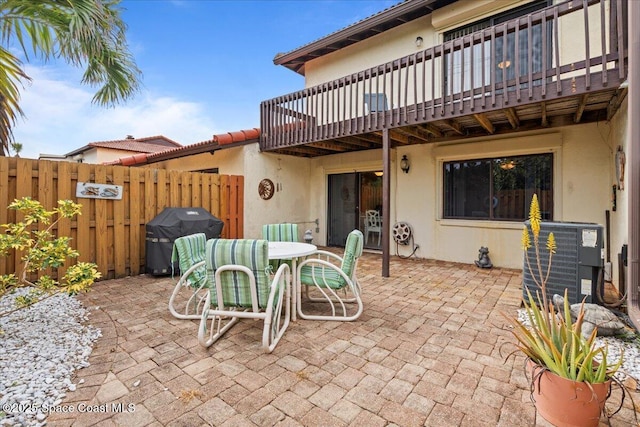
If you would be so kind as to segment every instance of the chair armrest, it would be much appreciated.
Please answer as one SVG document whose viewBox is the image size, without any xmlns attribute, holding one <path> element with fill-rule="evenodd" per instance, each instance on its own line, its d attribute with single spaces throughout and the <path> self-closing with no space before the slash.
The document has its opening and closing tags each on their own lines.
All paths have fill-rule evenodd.
<svg viewBox="0 0 640 427">
<path fill-rule="evenodd" d="M 277 283 L 284 278 L 288 281 L 289 281 L 290 272 L 290 268 L 288 264 L 283 263 L 278 269 L 273 277 L 271 286 L 273 289 L 273 285 Z"/>
<path fill-rule="evenodd" d="M 187 270 L 183 273 L 181 275 L 179 281 L 178 279 L 178 283 L 183 285 L 184 286 L 188 286 L 187 278 L 195 271 L 205 266 L 205 261 L 201 261 L 194 264 Z M 206 284 L 204 283 L 200 284 L 199 283 L 198 289 L 201 289 Z"/>
<path fill-rule="evenodd" d="M 306 258 L 307 259 L 318 259 L 328 261 L 333 261 L 335 265 L 335 263 L 341 263 L 343 262 L 343 258 L 336 254 L 328 251 L 321 250 L 317 250 L 315 253 Z"/>
<path fill-rule="evenodd" d="M 321 279 L 326 286 L 335 288 L 335 286 L 329 286 L 325 271 L 330 270 L 334 271 L 339 276 L 346 282 L 339 287 L 346 285 L 354 289 L 354 282 L 345 273 L 340 267 L 329 261 L 316 258 L 310 258 L 301 262 L 298 266 L 297 274 L 300 279 L 303 267 L 311 268 L 314 274 L 312 276 L 317 286 L 317 280 Z M 299 282 L 303 285 L 307 285 L 305 283 Z M 335 276 L 329 279 L 335 279 Z"/>
</svg>

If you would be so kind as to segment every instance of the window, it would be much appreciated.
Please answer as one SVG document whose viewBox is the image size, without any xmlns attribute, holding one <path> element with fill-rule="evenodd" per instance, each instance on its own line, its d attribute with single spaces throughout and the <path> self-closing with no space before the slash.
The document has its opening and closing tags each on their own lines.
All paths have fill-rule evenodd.
<svg viewBox="0 0 640 427">
<path fill-rule="evenodd" d="M 553 154 L 538 154 L 524 156 L 445 162 L 443 166 L 443 196 L 444 218 L 523 221 L 527 218 L 529 204 L 534 193 L 538 195 L 543 220 L 553 220 L 553 196 L 552 175 Z"/>
<path fill-rule="evenodd" d="M 474 89 L 491 84 L 491 68 L 494 67 L 495 79 L 496 83 L 501 83 L 503 79 L 503 69 L 508 81 L 516 78 L 515 56 L 518 55 L 518 76 L 523 77 L 528 75 L 529 69 L 529 57 L 531 61 L 532 74 L 542 72 L 542 24 L 532 25 L 530 39 L 526 30 L 519 31 L 517 50 L 515 32 L 509 32 L 505 43 L 504 36 L 496 37 L 495 43 L 494 57 L 492 61 L 491 39 L 485 40 L 483 44 L 477 44 L 445 55 L 445 73 L 444 78 L 446 94 L 457 93 L 461 92 L 461 73 L 464 66 L 464 90 L 469 90 L 471 85 L 471 69 L 473 69 L 473 83 Z M 450 41 L 473 33 L 532 13 L 547 7 L 550 3 L 546 0 L 541 0 L 505 12 L 444 33 L 444 42 Z M 551 64 L 551 32 L 548 32 L 547 43 L 548 64 Z M 473 65 L 471 61 L 471 50 L 473 50 Z M 451 66 L 452 81 L 449 83 Z M 542 84 L 539 79 L 534 85 Z M 523 82 L 520 87 L 527 87 Z M 548 31 L 552 30 L 549 25 Z M 484 82 L 482 77 L 484 72 Z"/>
</svg>

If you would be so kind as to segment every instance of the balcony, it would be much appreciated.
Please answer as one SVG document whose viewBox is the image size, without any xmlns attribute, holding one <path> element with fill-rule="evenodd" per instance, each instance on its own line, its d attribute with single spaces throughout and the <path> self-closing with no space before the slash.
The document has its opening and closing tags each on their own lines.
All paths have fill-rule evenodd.
<svg viewBox="0 0 640 427">
<path fill-rule="evenodd" d="M 261 102 L 261 150 L 305 157 L 312 157 L 344 152 L 382 148 L 382 129 L 390 129 L 391 146 L 436 142 L 472 137 L 492 135 L 610 119 L 626 95 L 627 55 L 626 0 L 574 0 L 549 7 L 528 15 L 508 21 L 339 79 Z"/>
</svg>

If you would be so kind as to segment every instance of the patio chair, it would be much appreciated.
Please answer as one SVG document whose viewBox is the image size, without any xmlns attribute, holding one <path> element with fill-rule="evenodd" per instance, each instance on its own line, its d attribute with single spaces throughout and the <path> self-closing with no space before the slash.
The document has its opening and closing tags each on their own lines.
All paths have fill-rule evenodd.
<svg viewBox="0 0 640 427">
<path fill-rule="evenodd" d="M 365 227 L 365 244 L 368 244 L 369 234 L 372 233 L 378 233 L 378 241 L 377 246 L 380 246 L 381 235 L 382 231 L 382 227 L 380 215 L 377 210 L 366 210 Z"/>
<path fill-rule="evenodd" d="M 280 224 L 265 224 L 262 228 L 262 238 L 269 241 L 292 242 L 298 242 L 298 224 L 290 223 L 282 223 Z M 275 272 L 279 268 L 281 264 L 286 263 L 291 269 L 291 261 L 275 259 L 271 259 L 270 264 Z"/>
<path fill-rule="evenodd" d="M 223 335 L 242 318 L 258 319 L 263 321 L 262 346 L 265 351 L 271 353 L 289 325 L 290 317 L 290 270 L 288 265 L 283 263 L 272 278 L 268 257 L 268 244 L 267 240 L 231 239 L 212 239 L 206 242 L 206 254 L 205 258 L 207 285 L 210 291 L 207 295 L 198 330 L 198 341 L 202 346 L 209 347 Z"/>
<path fill-rule="evenodd" d="M 344 253 L 342 257 L 330 252 L 319 250 L 315 255 L 299 263 L 298 268 L 298 282 L 302 292 L 297 292 L 298 315 L 304 319 L 350 321 L 357 319 L 363 311 L 363 305 L 361 297 L 361 289 L 356 275 L 358 259 L 362 255 L 363 247 L 363 233 L 358 230 L 353 230 L 347 237 Z M 305 302 L 318 303 L 323 304 L 314 304 L 314 314 L 304 313 L 300 293 L 305 293 Z"/>
<path fill-rule="evenodd" d="M 171 259 L 172 269 L 176 262 L 178 262 L 181 275 L 173 291 L 169 301 L 169 310 L 172 315 L 179 319 L 200 319 L 205 297 L 208 292 L 205 288 L 206 282 L 206 273 L 204 264 L 200 263 L 205 260 L 205 251 L 206 237 L 205 233 L 197 233 L 177 238 L 174 242 Z M 192 295 L 184 302 L 185 297 L 181 298 L 180 292 L 189 289 Z"/>
</svg>

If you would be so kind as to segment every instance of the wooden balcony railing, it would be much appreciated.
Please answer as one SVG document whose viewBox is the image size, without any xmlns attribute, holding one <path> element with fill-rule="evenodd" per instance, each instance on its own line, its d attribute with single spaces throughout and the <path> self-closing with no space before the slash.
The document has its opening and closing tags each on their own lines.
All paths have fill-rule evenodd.
<svg viewBox="0 0 640 427">
<path fill-rule="evenodd" d="M 539 11 L 347 76 L 333 81 L 261 102 L 261 149 L 266 151 L 378 131 L 383 129 L 426 123 L 544 101 L 549 101 L 618 87 L 626 78 L 626 32 L 623 12 L 624 0 L 573 0 L 543 9 Z"/>
</svg>

